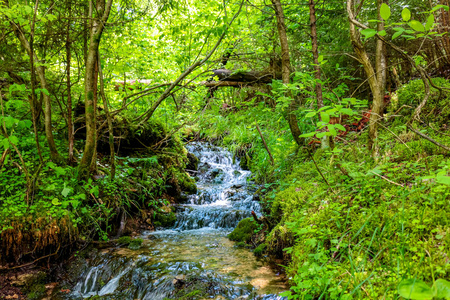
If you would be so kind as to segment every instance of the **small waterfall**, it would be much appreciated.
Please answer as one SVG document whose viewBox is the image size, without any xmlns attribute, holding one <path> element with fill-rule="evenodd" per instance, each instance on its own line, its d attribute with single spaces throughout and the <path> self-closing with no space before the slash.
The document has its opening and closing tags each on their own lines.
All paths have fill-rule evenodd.
<svg viewBox="0 0 450 300">
<path fill-rule="evenodd" d="M 192 195 L 188 197 L 188 203 L 178 207 L 177 214 L 177 222 L 175 226 L 175 230 L 184 230 L 197 229 L 205 227 L 220 229 L 231 229 L 235 227 L 241 219 L 251 216 L 252 210 L 259 214 L 260 210 L 260 206 L 257 201 L 253 201 L 246 188 L 247 180 L 251 172 L 242 170 L 237 162 L 234 162 L 230 152 L 224 150 L 218 147 L 202 143 L 193 143 L 186 148 L 200 159 L 198 171 L 195 175 L 198 179 L 197 183 L 198 191 L 197 195 Z"/>
<path fill-rule="evenodd" d="M 188 196 L 186 202 L 176 206 L 177 221 L 174 227 L 162 229 L 152 232 L 144 232 L 141 237 L 145 240 L 140 250 L 132 250 L 125 248 L 112 249 L 107 253 L 100 253 L 90 260 L 85 270 L 79 278 L 71 294 L 67 295 L 66 299 L 80 299 L 97 296 L 101 299 L 144 299 L 159 300 L 174 298 L 178 282 L 190 281 L 203 284 L 212 299 L 261 299 L 268 300 L 283 299 L 275 294 L 286 289 L 283 280 L 275 275 L 264 263 L 257 260 L 249 250 L 234 247 L 234 243 L 228 240 L 227 235 L 238 223 L 241 219 L 251 216 L 251 210 L 260 215 L 260 206 L 248 190 L 247 181 L 251 173 L 241 169 L 237 161 L 233 161 L 231 153 L 221 148 L 205 143 L 195 142 L 186 147 L 200 159 L 198 171 L 191 175 L 196 177 L 198 190 L 197 194 Z"/>
</svg>

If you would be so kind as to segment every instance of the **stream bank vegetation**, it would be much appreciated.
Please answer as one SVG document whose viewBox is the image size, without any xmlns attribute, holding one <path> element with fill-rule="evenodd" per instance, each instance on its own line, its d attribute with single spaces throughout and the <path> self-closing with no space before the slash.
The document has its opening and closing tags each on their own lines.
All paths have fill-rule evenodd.
<svg viewBox="0 0 450 300">
<path fill-rule="evenodd" d="M 170 205 L 184 200 L 186 193 L 195 193 L 196 158 L 187 152 L 182 144 L 194 140 L 206 140 L 230 149 L 243 168 L 251 170 L 259 189 L 255 194 L 264 205 L 264 217 L 243 220 L 230 237 L 254 249 L 256 255 L 282 258 L 292 288 L 284 294 L 290 299 L 449 299 L 450 210 L 450 106 L 449 91 L 450 41 L 447 32 L 450 23 L 448 1 L 407 1 L 391 4 L 383 0 L 365 2 L 281 1 L 104 1 L 0 1 L 0 245 L 0 272 L 5 274 L 40 269 L 52 274 L 59 272 L 57 263 L 66 260 L 93 241 L 106 241 L 154 227 L 171 227 L 176 217 Z M 55 278 L 38 275 L 39 287 L 23 289 L 30 299 L 38 299 L 48 292 L 43 285 Z M 13 296 L 17 291 L 8 278 L 1 281 L 0 297 Z M 138 247 L 139 241 L 123 238 L 116 242 Z M 202 293 L 192 289 L 189 300 L 200 298 Z"/>
</svg>

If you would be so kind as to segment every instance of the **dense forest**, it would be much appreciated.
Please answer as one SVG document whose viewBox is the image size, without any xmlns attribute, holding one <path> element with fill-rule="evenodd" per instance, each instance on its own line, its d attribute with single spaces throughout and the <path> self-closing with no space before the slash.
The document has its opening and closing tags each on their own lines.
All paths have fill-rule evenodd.
<svg viewBox="0 0 450 300">
<path fill-rule="evenodd" d="M 449 0 L 270 0 L 0 0 L 0 299 L 318 299 L 450 299 L 450 35 Z M 204 199 L 209 187 L 203 174 L 209 174 L 212 184 L 227 185 L 226 178 L 234 178 L 222 200 L 229 204 L 239 192 L 251 205 L 244 214 L 233 212 L 236 224 L 228 226 L 211 223 L 207 226 L 227 231 L 218 243 L 212 237 L 206 246 L 221 248 L 229 237 L 232 251 L 252 254 L 248 260 L 281 266 L 286 285 L 269 296 L 239 288 L 212 288 L 219 275 L 190 275 L 191 265 L 178 275 L 171 272 L 165 292 L 151 297 L 124 288 L 112 289 L 111 274 L 101 280 L 101 293 L 72 296 L 76 281 L 67 281 L 74 261 L 96 261 L 88 255 L 112 249 L 142 254 L 150 242 L 156 245 L 149 259 L 166 253 L 158 234 L 142 239 L 141 232 L 172 232 L 186 228 L 180 225 L 192 199 Z M 230 152 L 229 169 L 211 168 Z M 199 155 L 215 150 L 217 161 L 205 163 Z M 213 264 L 240 265 L 227 255 Z M 127 282 L 121 280 L 121 286 L 139 286 L 135 275 Z M 172 242 L 174 248 L 182 244 L 177 236 Z"/>
</svg>

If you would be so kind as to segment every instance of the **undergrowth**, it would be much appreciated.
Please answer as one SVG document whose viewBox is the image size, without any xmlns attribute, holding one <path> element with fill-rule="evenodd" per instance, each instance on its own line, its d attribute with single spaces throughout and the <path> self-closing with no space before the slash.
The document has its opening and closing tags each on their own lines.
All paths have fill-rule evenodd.
<svg viewBox="0 0 450 300">
<path fill-rule="evenodd" d="M 401 280 L 412 278 L 431 284 L 437 279 L 449 278 L 450 229 L 449 225 L 450 175 L 450 156 L 445 150 L 407 130 L 405 122 L 413 111 L 408 107 L 399 108 L 404 105 L 415 107 L 423 94 L 421 81 L 413 81 L 395 93 L 378 138 L 379 155 L 375 161 L 365 148 L 367 131 L 350 132 L 336 139 L 336 149 L 316 149 L 312 146 L 297 148 L 292 138 L 282 109 L 268 106 L 264 102 L 245 103 L 231 111 L 213 111 L 197 128 L 214 141 L 234 152 L 237 159 L 249 160 L 246 164 L 253 173 L 253 180 L 261 185 L 257 193 L 262 193 L 265 216 L 274 226 L 256 252 L 265 251 L 285 260 L 291 288 L 285 295 L 290 299 L 398 299 L 397 286 Z M 423 122 L 418 124 L 420 131 L 443 144 L 450 145 L 448 130 L 448 115 L 449 99 L 434 90 L 424 112 Z M 315 131 L 314 124 L 299 111 L 297 116 L 305 132 Z M 271 165 L 268 153 L 256 128 L 257 123 L 276 163 Z M 449 86 L 448 80 L 433 79 L 437 85 Z"/>
</svg>

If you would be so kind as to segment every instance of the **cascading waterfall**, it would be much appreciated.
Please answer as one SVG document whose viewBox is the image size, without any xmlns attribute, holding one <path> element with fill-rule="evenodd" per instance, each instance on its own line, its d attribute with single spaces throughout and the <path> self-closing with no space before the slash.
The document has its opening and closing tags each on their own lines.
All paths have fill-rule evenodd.
<svg viewBox="0 0 450 300">
<path fill-rule="evenodd" d="M 260 206 L 247 189 L 247 182 L 250 172 L 242 170 L 229 152 L 206 143 L 193 143 L 186 147 L 200 159 L 199 167 L 193 176 L 197 177 L 198 194 L 187 197 L 187 203 L 177 205 L 177 222 L 172 229 L 159 229 L 153 232 L 144 232 L 141 237 L 145 240 L 140 250 L 131 250 L 127 248 L 116 248 L 97 255 L 87 263 L 71 293 L 65 298 L 72 299 L 81 299 L 97 295 L 102 299 L 143 299 L 162 300 L 166 298 L 173 299 L 177 284 L 190 281 L 203 283 L 211 299 L 259 299 L 270 300 L 282 298 L 276 294 L 285 289 L 284 281 L 262 262 L 257 260 L 249 250 L 237 248 L 226 236 L 238 223 L 241 219 L 251 216 L 251 210 L 260 213 Z"/>
</svg>

